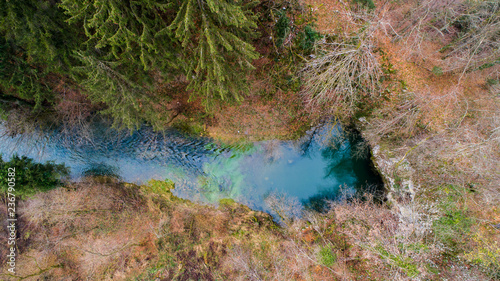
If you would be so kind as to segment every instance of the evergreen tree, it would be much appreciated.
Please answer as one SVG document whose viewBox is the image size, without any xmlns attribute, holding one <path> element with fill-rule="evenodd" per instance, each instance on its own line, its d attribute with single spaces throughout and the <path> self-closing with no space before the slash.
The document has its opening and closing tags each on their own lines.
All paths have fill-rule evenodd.
<svg viewBox="0 0 500 281">
<path fill-rule="evenodd" d="M 134 127 L 133 123 L 156 116 L 143 105 L 153 103 L 154 95 L 145 95 L 152 90 L 145 81 L 152 76 L 147 72 L 152 70 L 166 74 L 179 74 L 178 67 L 191 82 L 189 88 L 196 94 L 202 94 L 206 103 L 216 98 L 241 100 L 240 94 L 246 86 L 244 82 L 246 71 L 252 69 L 251 60 L 258 57 L 252 45 L 246 41 L 254 37 L 256 28 L 255 17 L 250 9 L 256 2 L 245 3 L 233 1 L 198 1 L 186 0 L 177 5 L 176 2 L 145 0 L 134 1 L 70 0 L 62 0 L 60 6 L 65 9 L 69 18 L 68 22 L 81 24 L 88 39 L 79 55 L 84 65 L 78 68 L 79 79 L 93 101 L 103 102 L 110 107 L 107 112 L 118 118 L 128 127 Z"/>
<path fill-rule="evenodd" d="M 27 61 L 27 56 L 23 54 L 23 52 L 8 42 L 2 37 L 0 37 L 0 87 L 2 91 L 1 95 L 6 94 L 13 95 L 20 99 L 34 103 L 36 109 L 40 108 L 43 101 L 52 100 L 53 96 L 49 86 L 48 86 L 40 80 L 44 75 L 40 67 L 30 65 Z"/>
<path fill-rule="evenodd" d="M 69 175 L 70 169 L 63 164 L 56 164 L 52 162 L 40 163 L 36 163 L 32 159 L 25 156 L 20 157 L 17 155 L 13 155 L 9 161 L 5 162 L 0 154 L 0 190 L 5 196 L 8 191 L 10 177 L 8 173 L 10 169 L 15 169 L 16 179 L 15 185 L 16 195 L 23 199 L 27 198 L 34 195 L 39 192 L 45 192 L 58 186 L 64 184 L 61 180 Z"/>
<path fill-rule="evenodd" d="M 259 2 L 255 1 L 247 2 L 227 0 L 184 0 L 176 17 L 169 27 L 185 49 L 183 53 L 184 67 L 187 79 L 191 81 L 189 88 L 196 94 L 201 95 L 206 103 L 218 97 L 223 100 L 233 98 L 237 101 L 241 101 L 241 94 L 246 87 L 245 82 L 246 71 L 253 69 L 251 61 L 259 57 L 248 40 L 256 37 L 256 17 L 250 9 Z"/>
<path fill-rule="evenodd" d="M 166 1 L 141 0 L 137 1 L 63 0 L 60 5 L 64 9 L 69 17 L 68 22 L 81 25 L 88 39 L 77 54 L 81 65 L 73 68 L 74 72 L 74 77 L 84 89 L 89 98 L 95 103 L 105 103 L 108 108 L 102 112 L 114 116 L 115 126 L 136 129 L 144 120 L 152 124 L 162 119 L 154 111 L 153 104 L 157 101 L 152 93 L 151 84 L 151 70 L 165 74 L 174 73 L 176 68 L 175 43 L 166 31 L 167 25 L 166 21 L 173 20 L 171 5 Z"/>
<path fill-rule="evenodd" d="M 125 127 L 131 129 L 137 129 L 142 122 L 142 103 L 149 104 L 150 100 L 144 93 L 144 88 L 134 83 L 127 76 L 120 73 L 120 63 L 100 60 L 92 56 L 88 56 L 78 53 L 78 56 L 83 65 L 73 68 L 76 80 L 80 81 L 81 85 L 85 90 L 90 100 L 95 103 L 103 103 L 107 105 L 107 109 L 100 113 L 113 115 L 116 127 Z"/>
<path fill-rule="evenodd" d="M 175 76 L 184 74 L 190 82 L 189 89 L 196 95 L 201 95 L 206 104 L 215 99 L 230 100 L 241 100 L 241 95 L 247 87 L 245 83 L 245 76 L 253 67 L 251 63 L 258 55 L 249 41 L 256 36 L 256 17 L 250 9 L 259 2 L 251 0 L 177 0 L 63 0 L 57 5 L 57 1 L 43 0 L 8 1 L 0 0 L 0 33 L 3 37 L 0 43 L 0 85 L 4 92 L 10 92 L 23 99 L 34 102 L 39 106 L 42 102 L 57 100 L 49 87 L 56 83 L 53 79 L 70 74 L 94 103 L 105 103 L 109 107 L 105 112 L 115 117 L 116 123 L 129 128 L 135 128 L 146 119 L 151 123 L 159 118 L 154 109 L 156 98 L 151 87 L 152 73 Z"/>
<path fill-rule="evenodd" d="M 153 68 L 164 69 L 168 67 L 175 67 L 175 46 L 168 33 L 164 31 L 170 17 L 172 4 L 167 1 L 143 0 L 136 1 L 124 0 L 62 0 L 60 6 L 65 9 L 67 15 L 70 16 L 68 23 L 79 23 L 83 28 L 88 39 L 85 44 L 87 53 L 104 60 L 111 61 L 116 61 L 146 70 Z"/>
<path fill-rule="evenodd" d="M 71 54 L 78 44 L 78 38 L 75 27 L 65 24 L 66 17 L 62 10 L 58 8 L 54 1 L 34 0 L 13 1 L 1 0 L 0 5 L 0 34 L 1 38 L 0 47 L 0 63 L 2 68 L 0 72 L 0 86 L 4 92 L 25 100 L 36 103 L 36 108 L 40 108 L 41 102 L 54 100 L 49 85 L 49 72 L 62 73 L 67 72 L 71 59 Z"/>
<path fill-rule="evenodd" d="M 79 38 L 75 26 L 71 26 L 65 23 L 66 17 L 63 12 L 55 3 L 55 1 L 37 0 L 9 1 L 3 0 L 0 3 L 0 32 L 7 41 L 12 42 L 21 49 L 28 56 L 28 60 L 32 63 L 47 67 L 52 71 L 60 71 L 69 64 L 70 56 L 72 52 L 78 45 Z"/>
</svg>

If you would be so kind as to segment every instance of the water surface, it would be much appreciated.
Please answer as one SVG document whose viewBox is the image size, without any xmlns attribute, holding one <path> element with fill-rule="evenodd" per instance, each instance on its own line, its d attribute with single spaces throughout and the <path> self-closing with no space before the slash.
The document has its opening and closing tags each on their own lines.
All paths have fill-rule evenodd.
<svg viewBox="0 0 500 281">
<path fill-rule="evenodd" d="M 113 174 L 128 182 L 144 183 L 152 179 L 164 180 L 169 179 L 175 183 L 174 194 L 180 197 L 204 203 L 216 203 L 223 198 L 231 198 L 252 208 L 267 211 L 265 199 L 272 194 L 285 194 L 289 197 L 298 199 L 304 205 L 320 209 L 324 206 L 324 199 L 334 200 L 343 194 L 353 194 L 362 190 L 368 185 L 380 185 L 380 179 L 371 168 L 368 150 L 363 148 L 361 139 L 357 137 L 343 138 L 340 127 L 334 123 L 328 123 L 311 130 L 300 140 L 290 141 L 265 141 L 235 145 L 224 145 L 216 144 L 208 138 L 190 137 L 174 130 L 158 133 L 146 127 L 133 133 L 114 130 L 103 124 L 95 124 L 86 137 L 64 135 L 57 131 L 20 135 L 13 137 L 3 135 L 0 139 L 0 151 L 4 159 L 14 154 L 25 155 L 41 162 L 52 161 L 65 164 L 71 168 L 71 176 L 75 181 L 88 174 Z M 0 125 L 0 134 L 6 130 Z"/>
</svg>

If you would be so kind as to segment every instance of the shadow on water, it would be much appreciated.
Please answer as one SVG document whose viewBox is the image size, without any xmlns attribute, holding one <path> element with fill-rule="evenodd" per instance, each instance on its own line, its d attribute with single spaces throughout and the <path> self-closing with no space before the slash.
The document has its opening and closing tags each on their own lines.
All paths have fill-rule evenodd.
<svg viewBox="0 0 500 281">
<path fill-rule="evenodd" d="M 119 179 L 121 179 L 119 169 L 116 167 L 109 165 L 105 163 L 90 163 L 85 169 L 82 174 L 83 177 L 89 177 L 104 176 Z"/>
<path fill-rule="evenodd" d="M 318 186 L 318 193 L 301 201 L 305 208 L 311 209 L 322 212 L 328 210 L 330 201 L 337 201 L 354 197 L 361 198 L 368 193 L 373 194 L 376 198 L 380 198 L 383 192 L 383 183 L 382 179 L 371 162 L 371 155 L 369 147 L 359 133 L 351 128 L 342 132 L 341 137 L 333 138 L 325 147 L 321 149 L 321 156 L 326 164 L 324 170 L 324 179 L 335 179 L 344 184 L 340 186 Z"/>
<path fill-rule="evenodd" d="M 27 156 L 43 162 L 50 160 L 60 163 L 64 163 L 71 168 L 72 179 L 77 180 L 84 176 L 113 176 L 128 182 L 143 183 L 151 179 L 163 180 L 170 179 L 175 183 L 174 194 L 183 198 L 215 205 L 220 199 L 231 198 L 254 209 L 267 211 L 269 207 L 263 201 L 273 192 L 284 193 L 301 201 L 305 207 L 323 211 L 327 205 L 325 200 L 337 200 L 341 194 L 340 187 L 345 186 L 343 192 L 350 194 L 363 193 L 366 186 L 380 185 L 381 179 L 372 169 L 370 159 L 369 150 L 363 148 L 363 142 L 359 134 L 344 134 L 340 126 L 334 123 L 330 123 L 311 129 L 302 139 L 295 141 L 265 141 L 232 145 L 218 145 L 208 138 L 190 137 L 174 130 L 170 130 L 160 133 L 146 127 L 132 133 L 110 129 L 106 123 L 94 123 L 83 138 L 81 134 L 63 134 L 56 130 L 49 132 L 36 132 L 31 135 L 6 136 L 0 137 L 0 152 L 7 157 L 15 153 Z M 0 126 L 0 136 L 5 127 Z"/>
</svg>

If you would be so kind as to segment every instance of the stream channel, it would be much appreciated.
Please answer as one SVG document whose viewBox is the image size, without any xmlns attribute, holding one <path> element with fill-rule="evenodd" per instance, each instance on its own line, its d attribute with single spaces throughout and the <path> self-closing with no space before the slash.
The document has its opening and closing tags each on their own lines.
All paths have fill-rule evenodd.
<svg viewBox="0 0 500 281">
<path fill-rule="evenodd" d="M 215 204 L 222 198 L 230 198 L 255 210 L 270 211 L 265 200 L 272 195 L 285 196 L 305 206 L 320 210 L 326 206 L 325 199 L 337 200 L 342 196 L 348 196 L 381 186 L 381 179 L 371 165 L 369 150 L 359 136 L 343 137 L 341 126 L 333 122 L 328 122 L 310 130 L 300 140 L 286 141 L 276 140 L 251 142 L 235 145 L 221 145 L 208 138 L 187 136 L 179 131 L 171 130 L 159 133 L 145 127 L 133 133 L 111 129 L 107 125 L 95 124 L 84 139 L 78 135 L 71 136 L 57 131 L 19 135 L 13 137 L 6 134 L 4 125 L 0 124 L 0 152 L 4 160 L 8 160 L 14 154 L 25 155 L 40 162 L 51 161 L 63 163 L 71 169 L 71 178 L 76 181 L 87 175 L 109 175 L 117 177 L 127 182 L 142 184 L 152 179 L 173 181 L 175 185 L 173 192 L 176 196 L 200 203 Z"/>
</svg>

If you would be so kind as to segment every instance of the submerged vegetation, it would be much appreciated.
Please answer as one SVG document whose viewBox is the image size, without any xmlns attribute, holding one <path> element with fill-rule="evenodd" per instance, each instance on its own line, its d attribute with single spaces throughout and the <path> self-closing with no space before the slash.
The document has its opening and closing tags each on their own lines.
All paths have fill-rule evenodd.
<svg viewBox="0 0 500 281">
<path fill-rule="evenodd" d="M 317 213 L 280 194 L 269 196 L 267 202 L 281 224 L 274 223 L 272 217 L 225 199 L 216 207 L 198 205 L 172 196 L 173 183 L 154 181 L 140 187 L 90 172 L 86 181 L 62 185 L 57 175 L 65 175 L 64 168 L 50 163 L 38 165 L 23 157 L 13 158 L 9 164 L 29 167 L 25 196 L 19 205 L 19 276 L 3 274 L 2 279 L 37 279 L 142 280 L 162 279 L 171 280 L 492 280 L 500 279 L 500 174 L 500 47 L 499 0 L 464 0 L 386 1 L 382 0 L 226 1 L 205 0 L 161 1 L 39 1 L 0 1 L 0 108 L 8 134 L 14 135 L 59 123 L 69 132 L 78 127 L 82 136 L 89 121 L 99 113 L 109 117 L 116 126 L 133 130 L 146 123 L 159 130 L 172 126 L 225 141 L 294 137 L 326 116 L 332 116 L 359 129 L 367 143 L 360 153 L 371 147 L 375 164 L 382 175 L 389 194 L 384 198 L 368 196 L 337 202 L 319 202 L 325 213 Z M 1 259 L 5 258 L 6 244 L 1 243 Z"/>
</svg>

